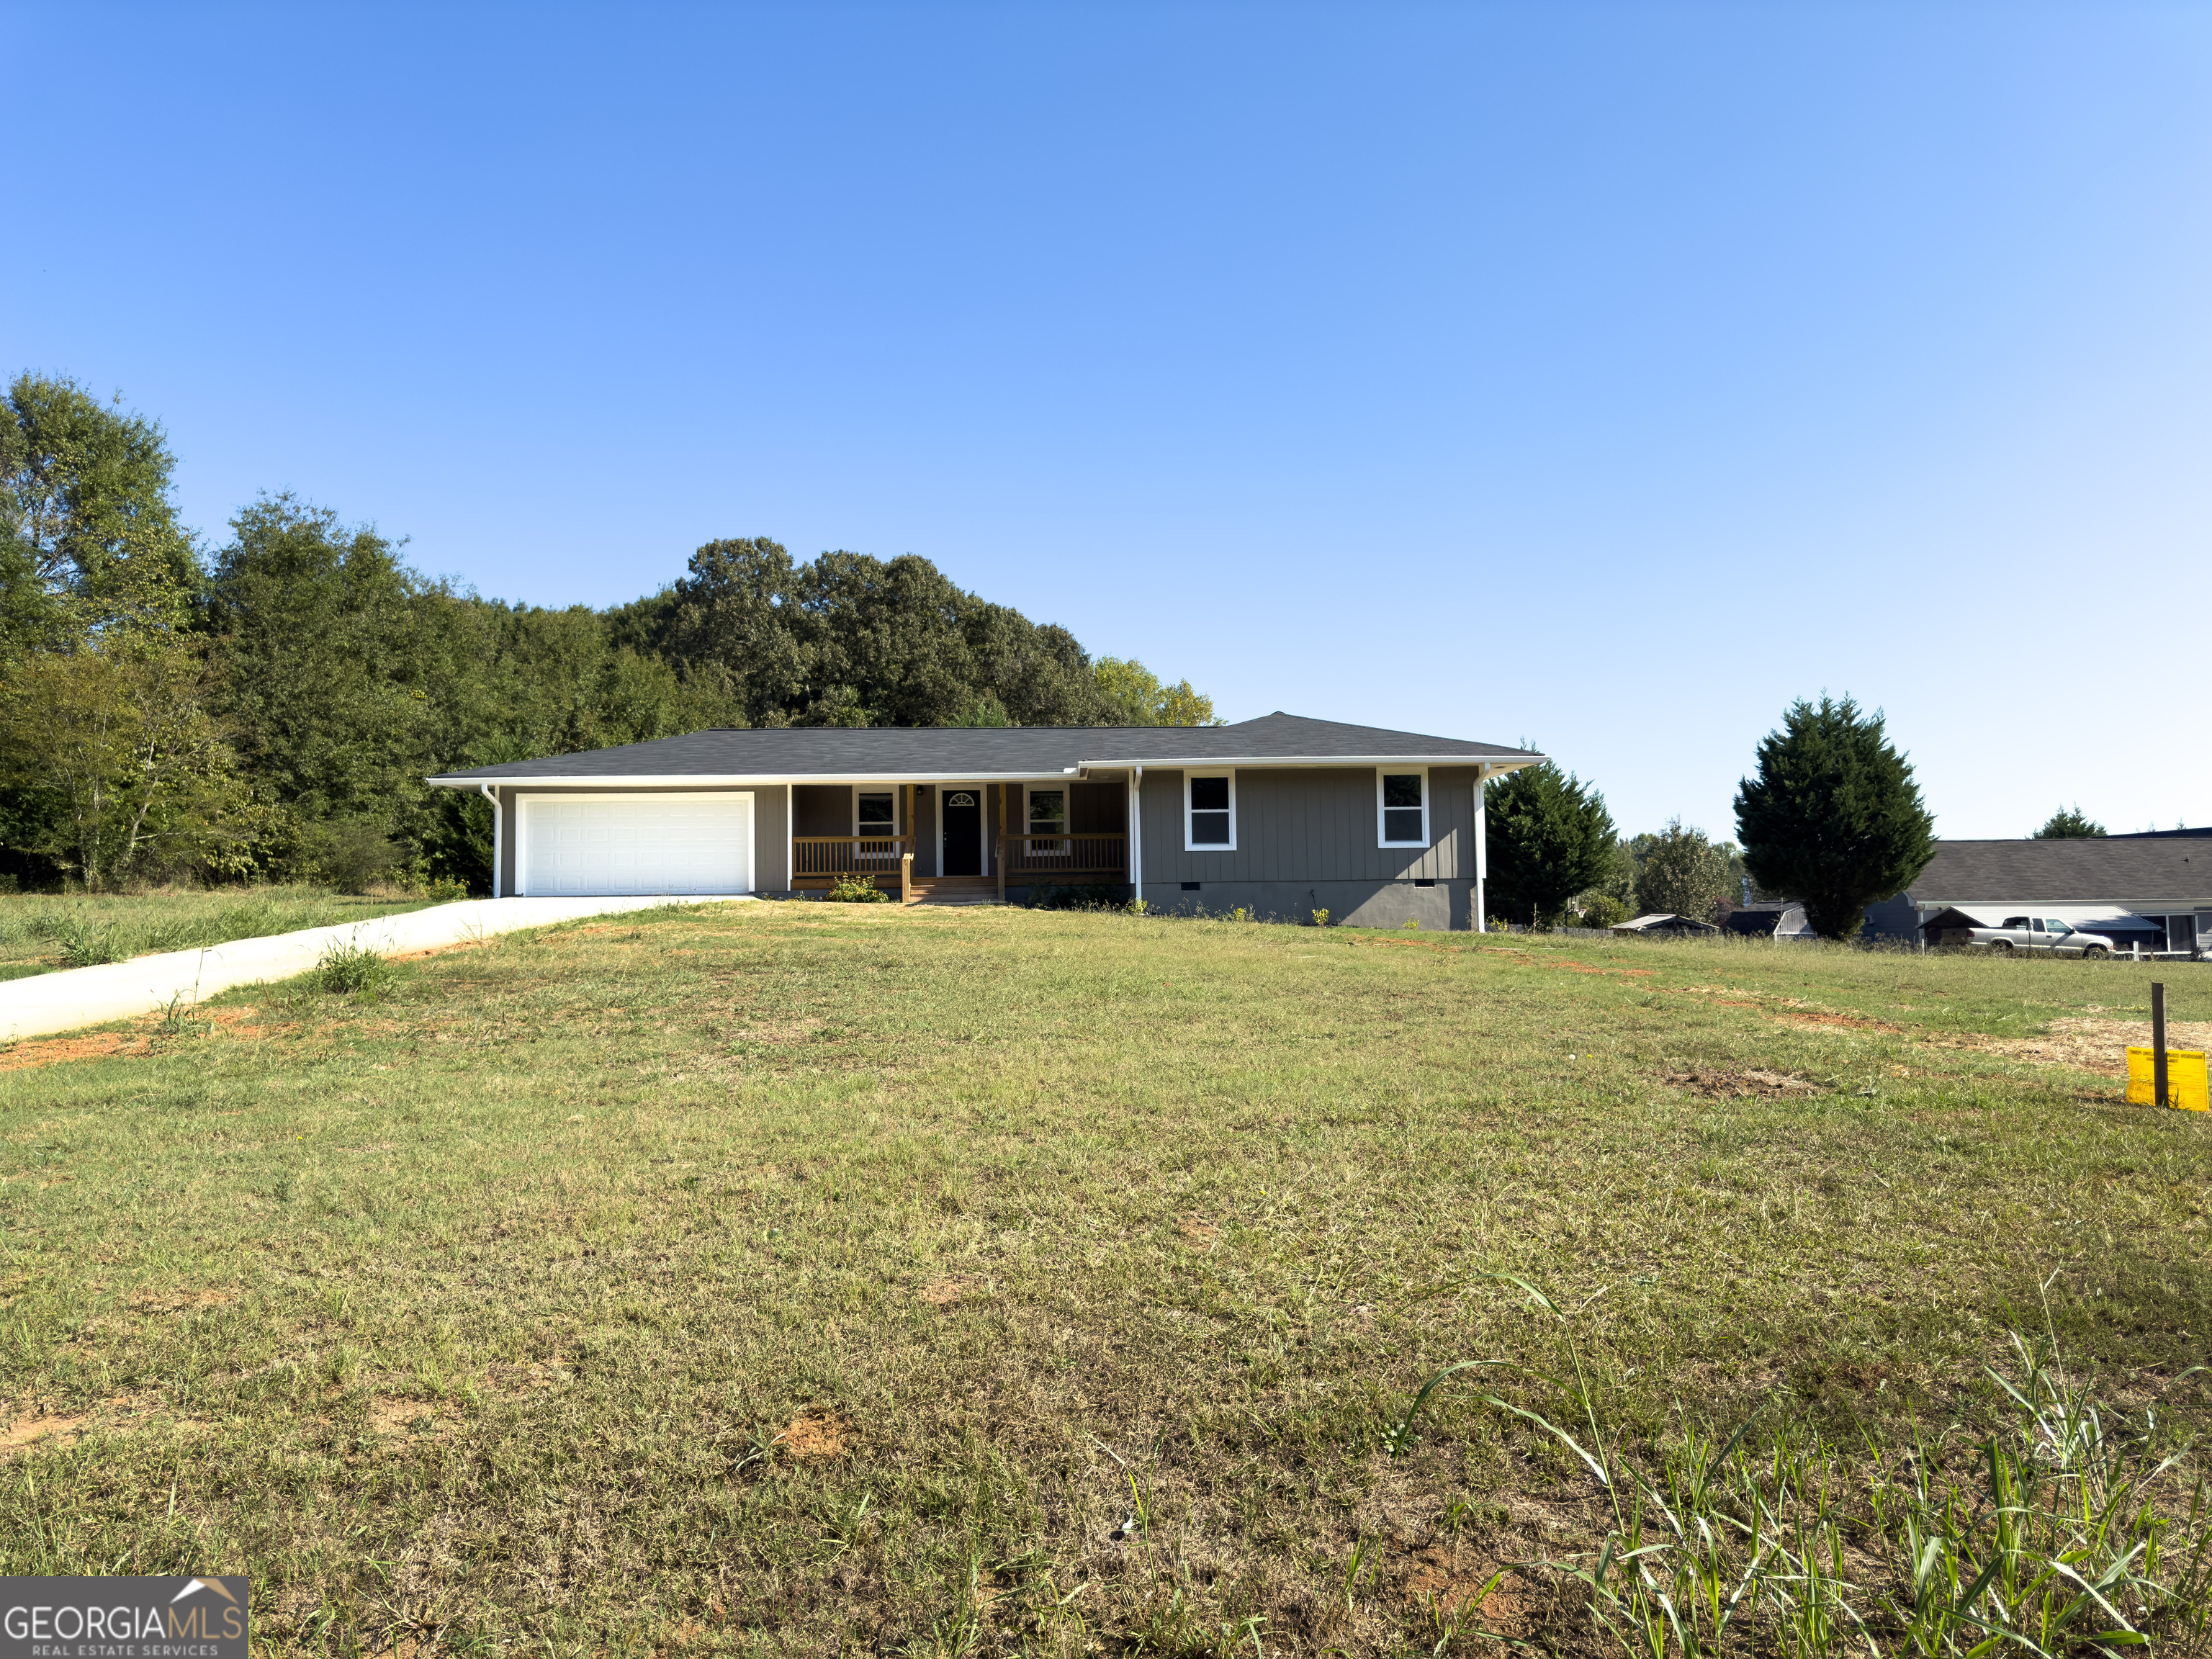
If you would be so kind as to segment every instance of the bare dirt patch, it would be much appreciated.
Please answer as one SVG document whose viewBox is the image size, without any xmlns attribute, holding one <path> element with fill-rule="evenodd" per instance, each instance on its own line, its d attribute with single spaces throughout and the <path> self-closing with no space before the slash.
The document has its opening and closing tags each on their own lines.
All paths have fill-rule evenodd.
<svg viewBox="0 0 2212 1659">
<path fill-rule="evenodd" d="M 832 1412 L 815 1407 L 796 1416 L 777 1437 L 777 1443 L 796 1461 L 836 1457 L 843 1452 L 848 1425 Z"/>
<path fill-rule="evenodd" d="M 1819 1092 L 1820 1085 L 1801 1077 L 1759 1068 L 1717 1068 L 1670 1073 L 1665 1080 L 1677 1087 L 1711 1098 L 1777 1097 Z"/>
<path fill-rule="evenodd" d="M 961 1276 L 947 1276 L 935 1279 L 922 1287 L 917 1294 L 920 1300 L 933 1306 L 945 1307 L 957 1302 L 970 1287 L 971 1281 Z"/>
<path fill-rule="evenodd" d="M 1218 1237 L 1219 1230 L 1216 1224 L 1195 1217 L 1185 1217 L 1178 1222 L 1178 1231 L 1184 1243 L 1193 1248 L 1204 1249 L 1211 1247 Z"/>
<path fill-rule="evenodd" d="M 369 1429 L 380 1435 L 398 1435 L 429 1431 L 436 1426 L 441 1410 L 436 1404 L 412 1399 L 380 1395 L 371 1400 L 367 1414 Z"/>
<path fill-rule="evenodd" d="M 130 1032 L 106 1032 L 24 1040 L 0 1051 L 0 1072 L 35 1069 L 70 1061 L 118 1056 L 140 1056 L 154 1052 L 152 1028 L 165 1016 L 151 1012 L 137 1019 L 138 1030 Z M 262 1038 L 273 1031 L 295 1031 L 297 1025 L 271 1026 L 246 1024 L 258 1011 L 252 1006 L 216 1010 L 189 1009 L 181 1016 L 189 1024 L 203 1024 L 210 1033 L 248 1040 Z"/>
<path fill-rule="evenodd" d="M 1971 1034 L 1929 1039 L 1935 1045 L 1991 1053 L 2041 1066 L 2053 1066 L 2120 1078 L 2126 1073 L 2126 1048 L 2148 1045 L 2152 1040 L 2149 1022 L 2069 1017 L 2051 1021 L 2048 1035 L 2018 1039 Z M 2168 1050 L 2212 1050 L 2212 1022 L 2167 1022 Z"/>
<path fill-rule="evenodd" d="M 1401 1585 L 1407 1600 L 1423 1607 L 1455 1615 L 1472 1610 L 1487 1630 L 1504 1637 L 1522 1634 L 1530 1626 L 1533 1597 L 1527 1582 L 1508 1570 L 1499 1577 L 1502 1564 L 1486 1562 L 1471 1553 L 1457 1555 L 1445 1545 L 1436 1544 L 1416 1555 Z"/>
<path fill-rule="evenodd" d="M 1831 1028 L 1873 1030 L 1893 1034 L 1900 1032 L 1902 1028 L 1895 1024 L 1862 1017 L 1830 1012 L 1790 1010 L 1776 1013 L 1776 1018 L 1794 1023 Z"/>
<path fill-rule="evenodd" d="M 0 1458 L 14 1455 L 15 1452 L 54 1437 L 64 1436 L 72 1441 L 78 1437 L 89 1419 L 87 1416 L 70 1417 L 55 1414 L 37 1414 L 18 1419 L 0 1431 Z"/>
<path fill-rule="evenodd" d="M 147 1053 L 147 1043 L 141 1038 L 125 1034 L 110 1032 L 88 1036 L 22 1042 L 0 1055 L 0 1072 L 35 1069 L 67 1061 Z"/>
</svg>

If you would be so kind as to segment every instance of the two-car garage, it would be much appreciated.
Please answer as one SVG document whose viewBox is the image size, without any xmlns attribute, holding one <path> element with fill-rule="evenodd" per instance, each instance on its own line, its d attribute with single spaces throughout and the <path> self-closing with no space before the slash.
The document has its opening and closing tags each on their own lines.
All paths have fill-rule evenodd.
<svg viewBox="0 0 2212 1659">
<path fill-rule="evenodd" d="M 748 792 L 523 794 L 515 801 L 514 860 L 517 894 L 536 896 L 743 894 L 754 890 L 754 793 Z"/>
</svg>

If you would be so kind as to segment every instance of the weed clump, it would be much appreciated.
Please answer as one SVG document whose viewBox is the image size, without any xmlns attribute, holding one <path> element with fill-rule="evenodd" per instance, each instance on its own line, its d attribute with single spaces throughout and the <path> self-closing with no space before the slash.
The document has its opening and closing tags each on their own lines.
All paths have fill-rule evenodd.
<svg viewBox="0 0 2212 1659">
<path fill-rule="evenodd" d="M 317 985 L 325 992 L 338 994 L 367 994 L 374 997 L 389 982 L 392 965 L 382 954 L 353 939 L 331 940 L 322 953 L 315 970 Z"/>
<path fill-rule="evenodd" d="M 80 912 L 59 922 L 50 937 L 58 948 L 64 967 L 76 968 L 108 964 L 124 960 L 128 952 L 118 940 L 112 927 L 95 926 Z"/>
</svg>

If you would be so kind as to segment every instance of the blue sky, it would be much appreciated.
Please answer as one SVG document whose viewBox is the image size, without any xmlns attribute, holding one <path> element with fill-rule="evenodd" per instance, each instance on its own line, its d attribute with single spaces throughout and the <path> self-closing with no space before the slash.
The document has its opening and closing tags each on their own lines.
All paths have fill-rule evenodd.
<svg viewBox="0 0 2212 1659">
<path fill-rule="evenodd" d="M 162 419 L 179 455 L 186 517 L 210 534 L 259 489 L 289 489 L 410 539 L 413 562 L 504 599 L 608 605 L 663 585 L 714 536 L 931 557 L 964 586 L 1212 692 L 1231 719 L 1276 709 L 1540 746 L 1601 786 L 1626 830 L 1680 815 L 1722 835 L 1755 744 L 1794 696 L 1847 692 L 1887 710 L 1948 836 L 2017 836 L 2071 801 L 2118 829 L 2212 820 L 2212 10 L 2202 6 L 1604 5 L 1518 5 L 0 8 L 15 198 L 0 270 L 0 366 L 69 373 Z"/>
</svg>

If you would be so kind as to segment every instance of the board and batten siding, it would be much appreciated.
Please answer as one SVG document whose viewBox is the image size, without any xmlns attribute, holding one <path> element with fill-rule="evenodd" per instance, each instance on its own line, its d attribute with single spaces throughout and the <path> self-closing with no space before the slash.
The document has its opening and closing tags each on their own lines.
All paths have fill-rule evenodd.
<svg viewBox="0 0 2212 1659">
<path fill-rule="evenodd" d="M 1421 848 L 1379 846 L 1376 768 L 1236 769 L 1236 850 L 1185 851 L 1182 771 L 1146 769 L 1140 789 L 1145 882 L 1284 882 L 1328 880 L 1461 879 L 1474 877 L 1474 768 L 1435 766 L 1429 770 L 1430 845 Z"/>
</svg>

